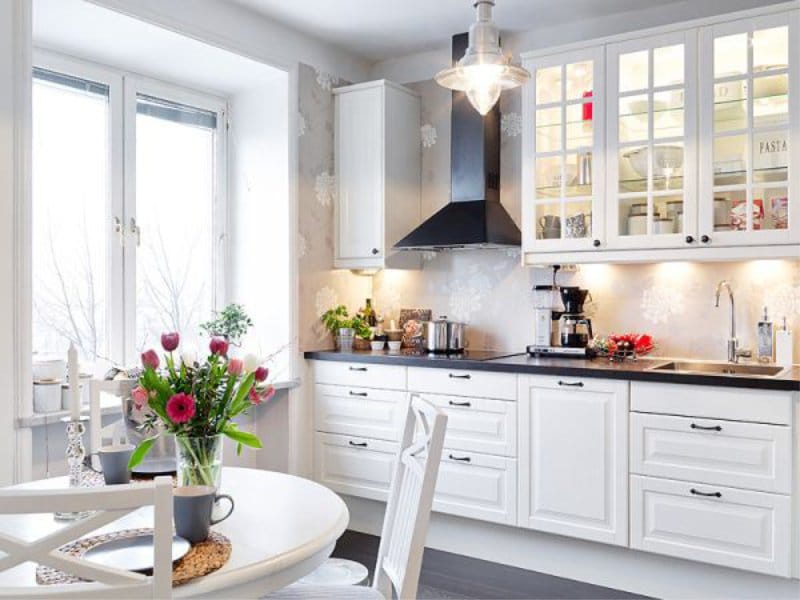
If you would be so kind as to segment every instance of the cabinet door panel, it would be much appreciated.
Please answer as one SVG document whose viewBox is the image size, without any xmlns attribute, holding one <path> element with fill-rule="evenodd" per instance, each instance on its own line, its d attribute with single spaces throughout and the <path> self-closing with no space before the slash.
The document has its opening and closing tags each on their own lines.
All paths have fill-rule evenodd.
<svg viewBox="0 0 800 600">
<path fill-rule="evenodd" d="M 775 575 L 789 576 L 791 547 L 791 499 L 786 496 L 637 476 L 631 476 L 631 547 L 672 556 Z"/>
<path fill-rule="evenodd" d="M 621 545 L 627 545 L 627 423 L 628 395 L 626 382 L 598 381 L 569 381 L 573 386 L 554 387 L 552 378 L 522 378 L 519 439 L 520 447 L 520 524 L 530 528 Z"/>
<path fill-rule="evenodd" d="M 444 411 L 448 416 L 448 420 L 445 441 L 446 446 L 472 452 L 478 452 L 516 457 L 516 448 L 517 427 L 516 423 L 517 407 L 515 402 L 477 398 L 470 398 L 425 394 L 424 398 Z"/>
<path fill-rule="evenodd" d="M 316 430 L 329 433 L 350 434 L 365 437 L 394 441 L 399 441 L 407 408 L 407 393 L 401 391 L 385 390 L 320 384 L 316 384 L 314 400 L 314 421 Z"/>
<path fill-rule="evenodd" d="M 314 464 L 315 480 L 338 492 L 355 496 L 386 501 L 394 470 L 395 457 L 400 445 L 395 443 L 353 436 L 335 435 L 317 432 L 315 436 L 315 451 Z"/>
<path fill-rule="evenodd" d="M 336 107 L 337 115 L 337 197 L 336 201 L 337 223 L 337 259 L 374 258 L 382 256 L 384 248 L 382 239 L 384 156 L 383 99 L 383 89 L 377 87 L 338 95 Z"/>
</svg>

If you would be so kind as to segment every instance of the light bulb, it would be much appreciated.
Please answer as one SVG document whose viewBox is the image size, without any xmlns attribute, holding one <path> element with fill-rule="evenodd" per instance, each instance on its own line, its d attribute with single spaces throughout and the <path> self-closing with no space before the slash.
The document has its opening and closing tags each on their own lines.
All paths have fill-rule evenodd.
<svg viewBox="0 0 800 600">
<path fill-rule="evenodd" d="M 502 83 L 501 79 L 505 69 L 503 65 L 485 64 L 479 64 L 463 68 L 463 76 L 467 79 L 466 93 L 471 105 L 482 115 L 486 115 L 497 102 L 502 90 Z"/>
<path fill-rule="evenodd" d="M 497 84 L 490 84 L 480 87 L 470 88 L 466 90 L 466 94 L 473 107 L 484 117 L 498 101 L 501 91 L 501 86 Z"/>
</svg>

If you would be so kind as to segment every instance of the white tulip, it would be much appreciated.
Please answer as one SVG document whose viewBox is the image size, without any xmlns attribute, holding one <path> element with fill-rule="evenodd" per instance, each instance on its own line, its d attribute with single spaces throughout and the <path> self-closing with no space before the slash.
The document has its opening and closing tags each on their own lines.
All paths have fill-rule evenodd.
<svg viewBox="0 0 800 600">
<path fill-rule="evenodd" d="M 197 361 L 197 352 L 195 348 L 190 346 L 182 348 L 180 356 L 182 363 L 188 366 L 193 366 Z"/>
<path fill-rule="evenodd" d="M 245 372 L 251 372 L 255 370 L 261 363 L 261 359 L 256 355 L 252 353 L 247 353 L 243 359 Z"/>
</svg>

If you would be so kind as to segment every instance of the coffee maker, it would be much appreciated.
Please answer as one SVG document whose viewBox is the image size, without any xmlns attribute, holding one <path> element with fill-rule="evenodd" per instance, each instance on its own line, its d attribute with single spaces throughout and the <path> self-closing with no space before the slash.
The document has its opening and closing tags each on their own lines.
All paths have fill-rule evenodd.
<svg viewBox="0 0 800 600">
<path fill-rule="evenodd" d="M 555 283 L 555 271 L 554 274 L 554 285 L 550 286 L 539 285 L 534 288 L 535 297 L 535 343 L 527 347 L 528 354 L 532 356 L 546 356 L 584 358 L 591 357 L 594 353 L 589 344 L 593 337 L 591 321 L 584 315 L 584 305 L 587 300 L 591 301 L 591 295 L 588 290 L 573 286 L 558 287 Z"/>
<path fill-rule="evenodd" d="M 559 338 L 560 346 L 564 348 L 587 348 L 593 337 L 591 321 L 584 314 L 584 305 L 588 296 L 590 302 L 591 296 L 588 290 L 576 287 L 560 287 L 560 293 L 564 310 L 559 319 Z"/>
</svg>

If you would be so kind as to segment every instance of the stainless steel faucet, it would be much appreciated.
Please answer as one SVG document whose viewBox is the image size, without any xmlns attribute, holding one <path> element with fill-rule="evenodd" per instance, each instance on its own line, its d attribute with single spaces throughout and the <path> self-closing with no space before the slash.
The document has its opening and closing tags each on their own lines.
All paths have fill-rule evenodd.
<svg viewBox="0 0 800 600">
<path fill-rule="evenodd" d="M 715 307 L 719 307 L 721 293 L 723 288 L 727 289 L 730 302 L 730 335 L 727 344 L 727 358 L 729 362 L 734 363 L 738 362 L 739 357 L 747 357 L 751 356 L 751 350 L 739 350 L 739 343 L 736 334 L 735 306 L 734 295 L 730 283 L 726 280 L 722 280 L 717 285 L 715 295 Z"/>
</svg>

